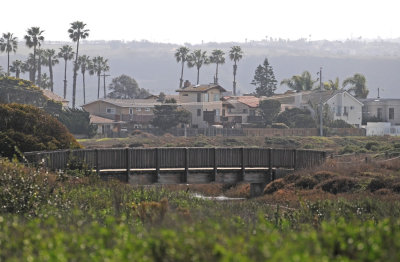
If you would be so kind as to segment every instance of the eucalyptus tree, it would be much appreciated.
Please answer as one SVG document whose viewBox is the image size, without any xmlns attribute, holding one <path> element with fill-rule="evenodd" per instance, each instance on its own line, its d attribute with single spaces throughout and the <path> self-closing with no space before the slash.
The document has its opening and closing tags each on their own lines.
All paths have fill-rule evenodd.
<svg viewBox="0 0 400 262">
<path fill-rule="evenodd" d="M 229 52 L 229 58 L 234 62 L 233 69 L 233 78 L 234 76 L 233 85 L 233 95 L 236 96 L 236 80 L 237 66 L 237 62 L 242 59 L 243 55 L 243 51 L 242 51 L 240 46 L 233 46 Z"/>
<path fill-rule="evenodd" d="M 53 70 L 53 66 L 54 66 L 59 63 L 58 57 L 56 53 L 56 50 L 52 49 L 47 49 L 45 50 L 44 51 L 44 58 L 42 62 L 42 64 L 49 67 L 49 82 L 50 88 L 53 93 L 54 90 L 54 83 Z"/>
<path fill-rule="evenodd" d="M 20 78 L 20 74 L 23 73 L 25 73 L 25 69 L 26 67 L 22 61 L 20 60 L 17 60 L 13 61 L 10 67 L 10 72 L 11 72 L 15 73 L 15 77 L 18 78 Z"/>
<path fill-rule="evenodd" d="M 73 71 L 73 90 L 72 103 L 72 107 L 75 108 L 76 92 L 76 84 L 78 67 L 78 63 L 79 45 L 81 39 L 86 39 L 89 35 L 89 29 L 85 29 L 86 24 L 80 21 L 76 21 L 72 23 L 71 22 L 71 26 L 68 30 L 69 35 L 70 39 L 74 42 L 76 42 L 76 46 L 75 59 Z"/>
<path fill-rule="evenodd" d="M 209 58 L 210 63 L 215 63 L 216 65 L 216 71 L 214 79 L 214 83 L 217 84 L 218 84 L 218 68 L 219 64 L 224 64 L 225 62 L 225 56 L 224 58 L 225 53 L 222 50 L 216 49 L 214 50 L 213 50 L 210 57 Z"/>
<path fill-rule="evenodd" d="M 31 48 L 33 47 L 33 66 L 29 72 L 30 76 L 30 82 L 31 80 L 34 84 L 35 83 L 36 75 L 36 71 L 37 65 L 36 60 L 37 48 L 41 46 L 41 44 L 44 40 L 44 36 L 42 35 L 44 31 L 39 28 L 41 27 L 32 27 L 27 29 L 27 35 L 24 36 L 25 42 L 28 47 Z"/>
<path fill-rule="evenodd" d="M 200 68 L 201 68 L 203 64 L 208 64 L 209 62 L 206 51 L 203 51 L 199 49 L 198 50 L 194 50 L 193 52 L 189 54 L 187 60 L 188 66 L 189 68 L 196 67 L 197 71 L 197 84 L 199 84 Z"/>
<path fill-rule="evenodd" d="M 2 37 L 0 39 L 0 51 L 2 52 L 6 52 L 7 54 L 7 74 L 9 77 L 10 73 L 10 52 L 16 52 L 18 46 L 18 42 L 17 37 L 14 37 L 12 33 L 8 32 L 9 33 L 3 33 Z"/>
<path fill-rule="evenodd" d="M 63 58 L 64 60 L 65 65 L 64 70 L 64 99 L 66 99 L 67 85 L 66 72 L 67 74 L 67 61 L 73 59 L 74 53 L 72 47 L 68 45 L 65 45 L 61 47 L 59 52 L 58 55 L 59 58 Z"/>
<path fill-rule="evenodd" d="M 89 69 L 90 76 L 96 74 L 98 78 L 98 94 L 97 98 L 99 99 L 100 93 L 100 81 L 101 73 L 103 70 L 104 58 L 100 56 L 98 56 L 93 58 L 92 63 Z"/>
<path fill-rule="evenodd" d="M 285 85 L 289 88 L 298 92 L 303 91 L 308 91 L 314 89 L 314 84 L 318 81 L 313 79 L 311 75 L 308 71 L 304 71 L 301 75 L 295 75 L 293 76 L 289 79 L 285 79 L 281 81 L 280 85 Z"/>
<path fill-rule="evenodd" d="M 188 47 L 182 46 L 176 51 L 175 56 L 176 60 L 178 63 L 181 62 L 181 74 L 179 87 L 181 90 L 183 83 L 183 76 L 184 66 L 187 60 L 189 52 L 190 51 Z"/>
<path fill-rule="evenodd" d="M 366 83 L 366 79 L 364 75 L 357 73 L 352 77 L 350 77 L 344 80 L 342 84 L 343 88 L 344 88 L 349 85 L 351 85 L 351 87 L 347 90 L 353 93 L 356 98 L 367 98 L 369 91 L 367 88 Z"/>
<path fill-rule="evenodd" d="M 92 66 L 92 61 L 89 56 L 85 55 L 83 55 L 78 57 L 78 65 L 80 69 L 82 74 L 83 88 L 83 94 L 84 104 L 86 104 L 86 100 L 85 83 L 85 74 L 87 70 L 89 70 Z"/>
</svg>

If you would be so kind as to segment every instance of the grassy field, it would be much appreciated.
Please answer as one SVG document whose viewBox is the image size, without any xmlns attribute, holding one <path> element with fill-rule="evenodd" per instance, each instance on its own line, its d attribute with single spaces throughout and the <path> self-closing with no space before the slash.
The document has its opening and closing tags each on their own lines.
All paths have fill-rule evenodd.
<svg viewBox="0 0 400 262">
<path fill-rule="evenodd" d="M 136 131 L 127 138 L 112 138 L 90 139 L 84 139 L 78 140 L 84 147 L 89 148 L 131 147 L 267 147 L 284 148 L 288 147 L 293 148 L 324 150 L 337 154 L 360 153 L 385 153 L 394 154 L 400 151 L 400 138 L 387 136 L 377 137 L 340 137 L 336 136 L 332 137 L 260 137 L 255 136 L 251 137 L 224 137 L 220 136 L 212 137 L 203 136 L 191 137 L 178 137 L 168 134 L 161 136 L 155 136 L 151 134 Z"/>
<path fill-rule="evenodd" d="M 361 158 L 353 156 L 329 160 L 322 166 L 311 170 L 301 170 L 267 185 L 263 197 L 238 201 L 220 201 L 200 199 L 193 196 L 194 192 L 210 195 L 248 196 L 248 184 L 235 185 L 157 186 L 131 186 L 114 181 L 104 182 L 92 175 L 83 176 L 81 171 L 70 171 L 62 174 L 50 173 L 42 169 L 31 169 L 4 159 L 0 161 L 0 261 L 266 261 L 398 261 L 400 257 L 400 159 L 379 159 L 366 163 Z"/>
</svg>

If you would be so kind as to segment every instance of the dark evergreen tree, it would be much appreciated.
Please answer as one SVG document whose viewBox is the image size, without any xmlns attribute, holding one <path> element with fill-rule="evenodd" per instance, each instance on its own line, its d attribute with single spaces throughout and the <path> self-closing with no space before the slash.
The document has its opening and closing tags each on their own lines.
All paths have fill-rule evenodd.
<svg viewBox="0 0 400 262">
<path fill-rule="evenodd" d="M 167 130 L 176 126 L 181 123 L 186 124 L 190 123 L 191 117 L 191 113 L 184 109 L 179 108 L 175 103 L 169 103 L 167 104 L 159 105 L 155 105 L 154 112 L 154 118 L 152 121 L 152 125 L 159 128 L 161 130 Z"/>
<path fill-rule="evenodd" d="M 269 100 L 264 100 L 260 102 L 259 107 L 262 116 L 266 124 L 272 124 L 272 122 L 279 113 L 281 109 L 281 104 L 278 100 L 268 99 Z"/>
<path fill-rule="evenodd" d="M 277 87 L 277 81 L 274 75 L 273 69 L 272 66 L 270 66 L 267 58 L 265 58 L 263 65 L 259 65 L 255 71 L 255 74 L 251 84 L 256 86 L 256 95 L 259 96 L 266 96 L 268 97 L 273 95 Z"/>
</svg>

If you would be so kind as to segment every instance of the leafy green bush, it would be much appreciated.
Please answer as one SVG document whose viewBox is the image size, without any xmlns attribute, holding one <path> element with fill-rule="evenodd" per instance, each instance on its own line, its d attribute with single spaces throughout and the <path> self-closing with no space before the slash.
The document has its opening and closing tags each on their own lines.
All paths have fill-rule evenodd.
<svg viewBox="0 0 400 262">
<path fill-rule="evenodd" d="M 379 143 L 375 141 L 369 141 L 371 142 L 367 142 L 365 146 L 366 149 L 369 150 L 370 150 L 374 147 L 380 146 L 379 145 Z"/>
<path fill-rule="evenodd" d="M 80 148 L 79 144 L 63 125 L 56 119 L 44 112 L 44 111 L 33 106 L 16 104 L 0 104 L 0 118 L 5 120 L 0 122 L 0 140 L 5 141 L 5 144 L 0 144 L 0 150 L 2 156 L 12 158 L 14 154 L 18 154 L 18 150 L 11 151 L 10 149 L 15 149 L 16 148 L 24 152 L 29 151 L 43 150 L 47 149 L 50 150 L 72 148 Z"/>
</svg>

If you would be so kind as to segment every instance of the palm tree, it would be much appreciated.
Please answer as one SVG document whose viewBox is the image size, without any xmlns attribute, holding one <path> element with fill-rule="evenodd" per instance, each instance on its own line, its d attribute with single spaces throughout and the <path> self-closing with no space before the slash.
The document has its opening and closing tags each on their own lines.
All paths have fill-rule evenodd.
<svg viewBox="0 0 400 262">
<path fill-rule="evenodd" d="M 73 59 L 74 53 L 72 47 L 68 45 L 64 45 L 64 46 L 60 48 L 60 52 L 58 53 L 58 57 L 61 58 L 63 58 L 65 62 L 64 77 L 64 99 L 66 98 L 67 86 L 66 71 L 67 73 L 67 61 Z"/>
<path fill-rule="evenodd" d="M 351 87 L 347 90 L 353 92 L 355 97 L 358 98 L 367 98 L 369 91 L 366 86 L 366 79 L 364 75 L 357 73 L 352 77 L 350 77 L 344 80 L 342 84 L 342 85 L 344 89 L 347 85 L 351 85 Z"/>
<path fill-rule="evenodd" d="M 30 73 L 30 82 L 31 80 L 34 84 L 35 82 L 36 68 L 37 64 L 36 61 L 36 57 L 37 47 L 40 47 L 42 42 L 44 41 L 44 36 L 42 36 L 43 30 L 40 30 L 40 27 L 32 27 L 27 29 L 27 35 L 24 36 L 24 38 L 28 47 L 31 48 L 33 47 L 33 68 L 31 68 Z"/>
<path fill-rule="evenodd" d="M 51 87 L 51 81 L 49 77 L 46 73 L 43 73 L 41 76 L 41 88 L 46 89 L 50 89 Z"/>
<path fill-rule="evenodd" d="M 188 47 L 182 46 L 184 47 L 181 47 L 176 51 L 175 56 L 176 60 L 179 64 L 180 61 L 182 66 L 181 70 L 181 74 L 179 87 L 180 89 L 182 88 L 183 80 L 183 76 L 184 66 L 187 60 L 189 51 L 190 51 Z"/>
<path fill-rule="evenodd" d="M 14 37 L 12 33 L 8 32 L 9 33 L 3 33 L 2 39 L 1 37 L 0 40 L 0 51 L 3 52 L 7 52 L 7 74 L 9 77 L 10 73 L 10 55 L 9 57 L 10 52 L 16 52 L 18 46 L 17 37 Z"/>
<path fill-rule="evenodd" d="M 16 61 L 13 61 L 11 66 L 10 67 L 10 71 L 14 73 L 16 78 L 20 78 L 20 73 L 25 73 L 25 69 L 26 67 L 23 62 L 19 60 L 14 60 Z"/>
<path fill-rule="evenodd" d="M 240 46 L 233 46 L 230 51 L 229 53 L 229 57 L 233 62 L 234 60 L 233 70 L 233 74 L 234 78 L 233 83 L 233 93 L 235 97 L 236 95 L 236 77 L 237 67 L 237 63 L 243 56 L 243 51 L 242 51 Z"/>
<path fill-rule="evenodd" d="M 53 70 L 53 66 L 54 66 L 59 63 L 58 57 L 55 50 L 53 49 L 48 49 L 44 50 L 44 58 L 42 62 L 42 64 L 49 67 L 50 81 L 49 80 L 51 92 L 52 91 L 53 92 L 54 85 Z"/>
<path fill-rule="evenodd" d="M 86 25 L 82 22 L 80 21 L 76 21 L 72 23 L 70 29 L 68 29 L 69 36 L 73 41 L 77 43 L 76 47 L 75 58 L 73 74 L 73 90 L 72 103 L 72 107 L 75 108 L 76 92 L 76 85 L 78 66 L 78 59 L 79 45 L 80 39 L 86 39 L 89 35 L 89 29 L 84 29 Z"/>
<path fill-rule="evenodd" d="M 280 85 L 285 85 L 291 89 L 298 91 L 296 92 L 312 90 L 317 80 L 313 80 L 310 73 L 308 71 L 304 71 L 301 75 L 297 75 L 291 76 L 293 77 L 289 79 L 285 79 L 281 81 Z"/>
<path fill-rule="evenodd" d="M 200 68 L 201 68 L 203 64 L 208 64 L 209 62 L 208 58 L 206 54 L 206 51 L 203 51 L 199 49 L 198 50 L 194 50 L 191 54 L 188 55 L 187 59 L 188 67 L 191 68 L 195 66 L 196 66 L 197 70 L 197 84 L 199 84 L 199 76 Z"/>
<path fill-rule="evenodd" d="M 325 90 L 333 90 L 331 91 L 339 90 L 340 88 L 339 82 L 339 78 L 337 76 L 335 80 L 336 81 L 329 80 L 329 81 L 324 83 L 323 85 Z"/>
<path fill-rule="evenodd" d="M 24 63 L 23 62 L 23 67 L 26 72 L 29 72 L 29 77 L 31 77 L 31 73 L 33 72 L 33 68 L 34 68 L 36 64 L 36 60 L 34 58 L 33 53 L 29 53 L 28 57 Z"/>
<path fill-rule="evenodd" d="M 98 94 L 97 98 L 99 99 L 100 91 L 100 79 L 101 73 L 103 69 L 104 58 L 100 56 L 96 56 L 98 57 L 93 58 L 92 63 L 89 69 L 90 76 L 96 74 L 98 78 Z"/>
<path fill-rule="evenodd" d="M 37 69 L 38 75 L 36 85 L 37 83 L 37 86 L 41 87 L 42 75 L 41 71 L 41 67 L 45 58 L 44 54 L 44 50 L 39 48 L 38 50 L 37 48 L 37 58 L 38 56 L 37 65 Z"/>
<path fill-rule="evenodd" d="M 210 63 L 215 63 L 216 65 L 216 72 L 214 80 L 215 85 L 216 84 L 218 84 L 218 65 L 220 64 L 224 64 L 225 62 L 225 56 L 224 58 L 225 53 L 221 50 L 215 49 L 217 50 L 213 50 L 211 55 L 209 59 L 210 59 Z"/>
<path fill-rule="evenodd" d="M 106 72 L 107 72 L 111 69 L 110 68 L 108 64 L 108 59 L 105 59 L 102 64 L 102 69 L 101 67 L 103 74 L 103 82 L 104 94 L 104 98 L 106 98 L 106 75 L 107 77 Z"/>
<path fill-rule="evenodd" d="M 85 76 L 86 70 L 90 69 L 92 66 L 92 61 L 89 56 L 85 55 L 78 57 L 78 66 L 80 67 L 82 75 L 83 85 L 83 94 L 84 104 L 86 104 L 85 86 Z"/>
</svg>

